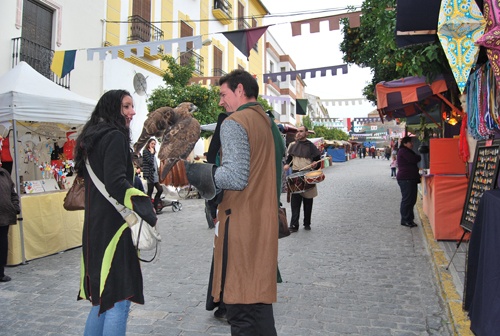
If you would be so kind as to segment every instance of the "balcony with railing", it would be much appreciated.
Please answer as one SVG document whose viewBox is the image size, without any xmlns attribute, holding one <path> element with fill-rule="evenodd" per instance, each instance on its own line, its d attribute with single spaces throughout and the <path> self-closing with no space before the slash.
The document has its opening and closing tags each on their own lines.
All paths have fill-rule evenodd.
<svg viewBox="0 0 500 336">
<path fill-rule="evenodd" d="M 232 19 L 232 6 L 229 2 L 228 0 L 214 0 L 214 5 L 212 9 L 212 13 L 223 25 L 227 25 L 231 23 Z"/>
<path fill-rule="evenodd" d="M 137 15 L 133 15 L 128 18 L 128 21 L 130 29 L 130 33 L 128 37 L 128 43 L 131 44 L 139 43 L 143 42 L 160 41 L 164 39 L 164 32 L 160 29 L 147 20 Z M 149 48 L 145 48 L 144 57 L 148 58 L 152 60 L 160 59 L 163 55 L 163 51 L 160 46 L 156 55 L 151 55 Z"/>
<path fill-rule="evenodd" d="M 50 69 L 54 53 L 54 51 L 27 39 L 21 37 L 12 39 L 12 68 L 22 61 L 28 63 L 31 67 L 44 76 L 59 85 L 67 89 L 70 89 L 70 74 L 67 74 L 64 78 L 60 78 L 51 71 Z"/>
<path fill-rule="evenodd" d="M 192 50 L 187 50 L 189 51 L 183 52 L 181 53 L 179 57 L 180 65 L 184 66 L 189 65 L 189 64 L 193 59 L 195 69 L 194 72 L 199 75 L 203 75 L 204 71 L 204 58 L 200 55 Z"/>
<path fill-rule="evenodd" d="M 219 68 L 213 68 L 212 71 L 213 76 L 216 77 L 221 77 L 226 75 L 227 73 L 223 70 Z"/>
</svg>

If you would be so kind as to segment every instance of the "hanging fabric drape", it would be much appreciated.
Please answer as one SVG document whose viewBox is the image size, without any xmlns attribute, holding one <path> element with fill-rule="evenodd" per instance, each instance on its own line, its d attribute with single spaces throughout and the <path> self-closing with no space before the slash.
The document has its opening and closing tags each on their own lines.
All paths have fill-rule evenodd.
<svg viewBox="0 0 500 336">
<path fill-rule="evenodd" d="M 500 92 L 497 88 L 494 72 L 489 62 L 470 74 L 467 90 L 467 99 L 466 103 L 468 112 L 467 116 L 468 132 L 477 140 L 487 139 L 496 131 L 500 130 L 500 120 L 497 107 L 497 98 Z"/>
</svg>

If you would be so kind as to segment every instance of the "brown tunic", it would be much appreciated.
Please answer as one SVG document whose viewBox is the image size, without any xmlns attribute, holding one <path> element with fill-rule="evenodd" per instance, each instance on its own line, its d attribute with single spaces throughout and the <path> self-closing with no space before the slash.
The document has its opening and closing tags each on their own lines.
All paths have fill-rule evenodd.
<svg viewBox="0 0 500 336">
<path fill-rule="evenodd" d="M 277 299 L 278 217 L 277 211 L 278 207 L 276 195 L 276 170 L 274 141 L 271 129 L 271 121 L 260 106 L 252 106 L 241 111 L 236 112 L 227 118 L 235 121 L 245 129 L 248 137 L 250 149 L 250 173 L 247 187 L 242 191 L 224 190 L 224 199 L 218 207 L 219 232 L 215 239 L 213 284 L 212 293 L 215 302 L 220 301 L 220 294 L 223 287 L 223 301 L 228 304 L 235 304 L 274 303 Z"/>
</svg>

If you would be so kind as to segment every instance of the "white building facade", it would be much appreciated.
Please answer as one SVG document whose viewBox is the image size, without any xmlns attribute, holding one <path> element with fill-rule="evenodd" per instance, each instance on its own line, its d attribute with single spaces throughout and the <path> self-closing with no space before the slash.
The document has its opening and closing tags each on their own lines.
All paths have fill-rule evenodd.
<svg viewBox="0 0 500 336">
<path fill-rule="evenodd" d="M 84 1 L 64 0 L 5 0 L 0 2 L 0 46 L 4 52 L 0 54 L 0 77 L 20 62 L 25 61 L 46 77 L 80 95 L 96 100 L 105 92 L 112 89 L 124 89 L 129 91 L 133 97 L 137 114 L 131 126 L 134 140 L 138 137 L 147 113 L 147 99 L 152 90 L 165 85 L 162 77 L 168 65 L 161 58 L 164 52 L 170 54 L 181 62 L 186 62 L 190 57 L 195 60 L 196 70 L 192 78 L 199 78 L 201 84 L 214 85 L 221 76 L 236 68 L 244 69 L 255 75 L 261 84 L 264 65 L 264 38 L 260 39 L 247 59 L 221 32 L 262 26 L 262 17 L 269 13 L 260 0 L 242 0 L 238 1 L 220 0 L 95 0 Z M 143 55 L 135 48 L 128 56 L 122 49 L 115 55 L 110 51 L 106 52 L 102 60 L 97 52 L 89 60 L 87 53 L 90 48 L 110 48 L 194 36 L 202 36 L 203 45 L 195 49 L 193 45 L 188 43 L 184 53 L 178 44 L 173 44 L 172 50 L 150 50 L 146 47 Z M 65 78 L 59 79 L 50 69 L 54 51 L 76 50 L 75 68 Z"/>
<path fill-rule="evenodd" d="M 278 78 L 275 82 L 269 79 L 264 85 L 264 96 L 269 102 L 275 112 L 276 119 L 285 124 L 298 125 L 300 122 L 300 115 L 296 115 L 297 107 L 297 99 L 303 98 L 305 84 L 298 75 L 293 78 L 289 75 L 284 78 Z M 265 73 L 276 73 L 296 70 L 296 66 L 292 59 L 281 47 L 269 31 L 266 34 Z"/>
</svg>

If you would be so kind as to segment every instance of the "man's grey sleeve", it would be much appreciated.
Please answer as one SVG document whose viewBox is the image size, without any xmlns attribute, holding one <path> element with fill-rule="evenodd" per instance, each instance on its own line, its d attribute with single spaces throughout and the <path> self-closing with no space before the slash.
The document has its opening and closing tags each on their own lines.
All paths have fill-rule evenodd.
<svg viewBox="0 0 500 336">
<path fill-rule="evenodd" d="M 248 182 L 250 166 L 250 148 L 247 134 L 245 129 L 234 120 L 225 120 L 221 126 L 220 134 L 221 140 L 222 159 L 221 166 L 217 168 L 214 177 L 215 183 L 218 189 L 231 190 L 242 190 L 247 186 Z"/>
</svg>

